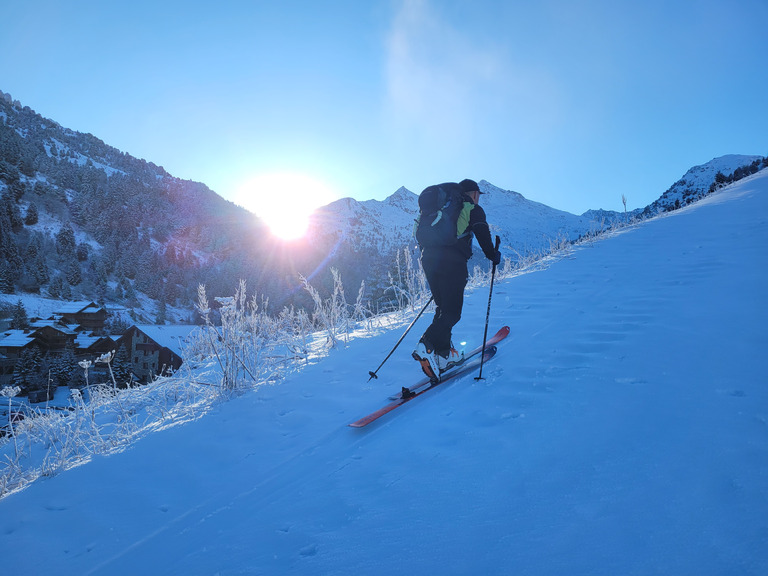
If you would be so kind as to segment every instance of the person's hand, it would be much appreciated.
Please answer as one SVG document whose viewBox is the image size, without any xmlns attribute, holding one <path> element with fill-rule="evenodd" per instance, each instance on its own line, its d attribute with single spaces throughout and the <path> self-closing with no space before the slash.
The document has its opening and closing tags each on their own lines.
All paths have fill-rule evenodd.
<svg viewBox="0 0 768 576">
<path fill-rule="evenodd" d="M 501 255 L 500 251 L 496 250 L 495 254 L 491 260 L 494 266 L 498 266 L 500 263 L 501 259 Z"/>
</svg>

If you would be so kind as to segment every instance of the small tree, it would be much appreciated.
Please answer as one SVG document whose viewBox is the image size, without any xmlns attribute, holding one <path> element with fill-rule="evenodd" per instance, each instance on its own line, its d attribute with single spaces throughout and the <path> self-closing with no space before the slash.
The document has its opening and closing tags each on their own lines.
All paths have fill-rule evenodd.
<svg viewBox="0 0 768 576">
<path fill-rule="evenodd" d="M 81 267 L 79 263 L 75 258 L 71 258 L 67 265 L 66 272 L 65 271 L 67 283 L 71 286 L 75 286 L 79 285 L 82 281 L 82 272 Z"/>
<path fill-rule="evenodd" d="M 23 303 L 20 298 L 14 308 L 12 318 L 10 324 L 10 328 L 19 330 L 28 328 L 29 324 L 26 310 Z"/>
<path fill-rule="evenodd" d="M 14 274 L 10 264 L 6 263 L 0 263 L 0 292 L 10 294 L 14 292 Z"/>
<path fill-rule="evenodd" d="M 16 364 L 13 375 L 13 384 L 25 392 L 34 389 L 38 386 L 40 379 L 40 371 L 42 360 L 42 356 L 39 349 L 35 346 L 23 350 Z"/>
<path fill-rule="evenodd" d="M 57 299 L 63 299 L 67 300 L 71 298 L 72 294 L 70 285 L 61 274 L 57 274 L 51 281 L 48 289 L 50 297 Z"/>
<path fill-rule="evenodd" d="M 77 362 L 72 347 L 68 345 L 63 352 L 50 362 L 51 377 L 58 386 L 65 386 L 71 383 L 78 375 L 76 371 L 77 367 Z"/>
<path fill-rule="evenodd" d="M 56 235 L 56 248 L 59 255 L 66 256 L 74 255 L 76 244 L 74 232 L 70 224 L 67 222 Z"/>
<path fill-rule="evenodd" d="M 113 373 L 118 387 L 125 387 L 130 384 L 131 374 L 130 359 L 125 345 L 121 345 L 118 349 L 114 357 L 112 364 Z"/>
<path fill-rule="evenodd" d="M 720 185 L 724 185 L 729 182 L 728 181 L 728 177 L 723 174 L 723 173 L 719 171 L 716 173 L 715 180 L 716 184 Z"/>
<path fill-rule="evenodd" d="M 26 212 L 25 219 L 24 221 L 26 225 L 30 225 L 29 226 L 37 224 L 39 220 L 39 216 L 37 207 L 35 203 L 30 203 L 30 204 Z"/>
<path fill-rule="evenodd" d="M 166 299 L 165 290 L 163 287 L 160 297 L 157 308 L 157 313 L 155 321 L 156 325 L 165 325 L 167 318 L 167 306 Z"/>
<path fill-rule="evenodd" d="M 91 248 L 87 243 L 82 243 L 77 245 L 76 252 L 76 257 L 79 262 L 84 262 L 88 260 Z"/>
</svg>

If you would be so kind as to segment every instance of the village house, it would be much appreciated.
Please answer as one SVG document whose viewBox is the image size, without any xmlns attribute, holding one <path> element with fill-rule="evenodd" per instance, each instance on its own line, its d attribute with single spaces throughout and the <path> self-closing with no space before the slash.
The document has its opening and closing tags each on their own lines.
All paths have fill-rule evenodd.
<svg viewBox="0 0 768 576">
<path fill-rule="evenodd" d="M 108 352 L 116 351 L 124 345 L 129 357 L 130 369 L 137 381 L 146 382 L 159 375 L 177 370 L 182 364 L 182 346 L 196 326 L 134 325 L 121 335 L 108 335 L 103 332 L 108 311 L 92 302 L 65 303 L 47 319 L 32 319 L 28 328 L 24 330 L 7 330 L 0 333 L 0 387 L 12 384 L 16 362 L 25 350 L 35 346 L 43 353 L 62 354 L 69 348 L 78 359 L 94 359 Z M 93 365 L 94 374 L 104 372 L 103 376 L 107 375 L 107 368 L 102 365 Z"/>
<path fill-rule="evenodd" d="M 0 367 L 0 387 L 9 386 L 13 383 L 13 375 L 16 363 L 21 354 L 26 350 L 39 345 L 33 335 L 23 330 L 6 330 L 0 334 Z"/>
<path fill-rule="evenodd" d="M 34 337 L 43 352 L 52 352 L 62 351 L 68 347 L 75 349 L 75 341 L 78 334 L 74 328 L 54 319 L 47 320 L 35 320 L 30 323 L 30 335 Z"/>
<path fill-rule="evenodd" d="M 116 350 L 117 346 L 117 340 L 120 336 L 98 335 L 88 335 L 84 333 L 78 333 L 75 342 L 75 347 L 76 355 L 94 355 L 99 356 L 105 353 Z"/>
<path fill-rule="evenodd" d="M 73 302 L 63 303 L 61 307 L 54 312 L 54 316 L 68 324 L 81 327 L 83 331 L 97 332 L 103 330 L 107 316 L 107 310 L 93 302 L 86 301 L 84 302 Z"/>
<path fill-rule="evenodd" d="M 68 333 L 48 325 L 41 328 L 34 328 L 29 331 L 13 330 L 0 333 L 0 386 L 12 385 L 15 363 L 25 349 L 36 346 L 43 352 L 63 353 L 67 345 L 72 343 L 72 350 L 77 358 L 93 359 L 105 353 L 118 350 L 120 346 L 125 346 L 129 357 L 130 369 L 138 382 L 146 382 L 157 376 L 169 373 L 178 369 L 182 363 L 182 347 L 195 326 L 174 326 L 134 325 L 120 337 L 95 336 L 84 333 Z M 104 377 L 108 374 L 106 366 L 94 365 L 91 370 L 94 375 L 98 374 Z M 61 333 L 72 338 L 63 338 Z"/>
<path fill-rule="evenodd" d="M 0 353 L 11 359 L 17 359 L 23 351 L 34 346 L 39 346 L 33 334 L 25 330 L 8 330 L 0 334 Z"/>
<path fill-rule="evenodd" d="M 134 325 L 121 336 L 117 342 L 118 346 L 125 345 L 129 355 L 134 374 L 142 381 L 146 381 L 156 376 L 177 370 L 182 365 L 183 347 L 193 330 L 199 328 L 192 325 Z"/>
</svg>

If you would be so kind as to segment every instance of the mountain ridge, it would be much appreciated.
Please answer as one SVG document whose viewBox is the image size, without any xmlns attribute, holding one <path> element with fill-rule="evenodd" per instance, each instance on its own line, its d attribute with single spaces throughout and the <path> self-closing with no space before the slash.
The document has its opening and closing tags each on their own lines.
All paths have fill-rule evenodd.
<svg viewBox="0 0 768 576">
<path fill-rule="evenodd" d="M 365 280 L 368 300 L 375 303 L 382 299 L 399 250 L 416 251 L 411 231 L 418 212 L 417 194 L 402 186 L 382 201 L 342 198 L 318 209 L 310 218 L 310 236 L 287 245 L 272 237 L 259 219 L 200 183 L 173 177 L 161 166 L 130 156 L 92 135 L 74 131 L 40 115 L 0 91 L 0 216 L 4 217 L 0 241 L 0 291 L 9 294 L 28 292 L 55 297 L 115 302 L 139 310 L 139 292 L 152 299 L 141 320 L 148 321 L 164 304 L 177 308 L 176 321 L 192 314 L 198 284 L 205 284 L 211 295 L 230 296 L 243 278 L 251 290 L 269 297 L 276 313 L 283 305 L 312 305 L 300 287 L 299 274 L 312 278 L 322 293 L 331 291 L 330 267 L 339 269 L 351 293 Z M 522 194 L 479 180 L 492 232 L 501 236 L 503 254 L 519 261 L 547 251 L 551 246 L 603 230 L 621 219 L 619 213 L 602 211 L 575 215 L 526 199 Z M 697 194 L 720 172 L 712 168 L 699 174 Z M 738 166 L 760 157 L 730 155 L 727 166 Z M 74 246 L 61 247 L 60 232 L 71 226 Z M 670 202 L 661 202 L 654 210 L 670 209 Z M 478 256 L 472 265 L 488 265 Z"/>
</svg>

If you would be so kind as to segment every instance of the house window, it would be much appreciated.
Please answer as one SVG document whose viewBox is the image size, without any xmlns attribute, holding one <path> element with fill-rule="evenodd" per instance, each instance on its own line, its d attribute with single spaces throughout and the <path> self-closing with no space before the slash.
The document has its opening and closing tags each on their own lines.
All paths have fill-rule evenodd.
<svg viewBox="0 0 768 576">
<path fill-rule="evenodd" d="M 143 367 L 145 370 L 148 369 L 148 365 L 145 361 L 145 363 L 143 363 Z"/>
</svg>

